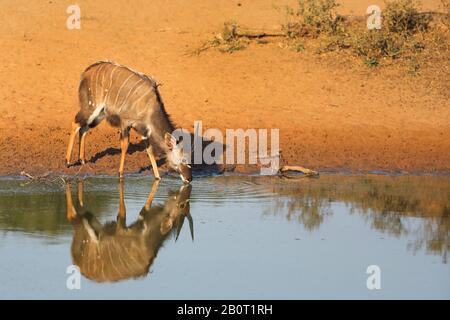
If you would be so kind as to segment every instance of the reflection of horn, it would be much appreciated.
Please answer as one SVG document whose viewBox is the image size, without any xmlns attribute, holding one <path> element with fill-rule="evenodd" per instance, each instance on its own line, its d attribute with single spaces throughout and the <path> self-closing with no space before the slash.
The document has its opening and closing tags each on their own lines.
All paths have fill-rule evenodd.
<svg viewBox="0 0 450 320">
<path fill-rule="evenodd" d="M 186 216 L 187 216 L 189 222 L 189 226 L 191 235 L 192 241 L 194 241 L 194 233 L 193 220 L 191 215 L 190 212 L 187 212 Z"/>
<path fill-rule="evenodd" d="M 186 215 L 181 215 L 177 218 L 179 219 L 177 227 L 177 231 L 175 240 L 176 242 L 180 234 L 182 227 L 184 223 L 185 218 L 187 217 L 189 222 L 190 233 L 191 235 L 192 241 L 194 241 L 194 235 L 193 220 L 191 215 L 188 211 Z"/>
<path fill-rule="evenodd" d="M 177 229 L 175 241 L 177 241 L 181 231 L 185 218 L 185 216 L 184 215 L 180 215 L 178 218 Z"/>
<path fill-rule="evenodd" d="M 189 224 L 192 240 L 194 239 L 193 232 L 193 223 L 192 218 L 190 214 L 190 206 L 189 208 L 191 189 L 192 191 L 192 185 L 184 185 L 180 187 L 178 195 L 181 201 L 177 204 L 179 216 L 177 218 L 177 228 L 175 242 L 179 236 L 186 217 L 188 217 Z"/>
</svg>

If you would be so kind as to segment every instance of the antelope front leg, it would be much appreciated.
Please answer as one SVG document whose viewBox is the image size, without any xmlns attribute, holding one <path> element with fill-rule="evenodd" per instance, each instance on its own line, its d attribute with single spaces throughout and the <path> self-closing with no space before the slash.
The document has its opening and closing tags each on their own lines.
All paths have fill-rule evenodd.
<svg viewBox="0 0 450 320">
<path fill-rule="evenodd" d="M 152 165 L 152 169 L 154 173 L 155 178 L 159 180 L 161 179 L 158 169 L 153 150 L 152 146 L 147 142 L 147 146 L 146 151 L 150 159 L 151 165 Z"/>
<path fill-rule="evenodd" d="M 80 129 L 79 149 L 79 159 L 81 164 L 84 165 L 85 163 L 85 140 L 88 129 L 87 127 L 84 127 Z"/>
<path fill-rule="evenodd" d="M 72 125 L 72 130 L 69 141 L 66 156 L 66 166 L 69 167 L 72 153 L 73 147 L 75 140 L 75 138 L 78 133 L 80 129 L 80 125 L 75 122 L 73 122 Z"/>
<path fill-rule="evenodd" d="M 119 178 L 123 178 L 124 167 L 125 159 L 126 154 L 128 149 L 129 143 L 129 136 L 128 132 L 122 132 L 121 137 L 121 155 L 119 171 Z"/>
</svg>

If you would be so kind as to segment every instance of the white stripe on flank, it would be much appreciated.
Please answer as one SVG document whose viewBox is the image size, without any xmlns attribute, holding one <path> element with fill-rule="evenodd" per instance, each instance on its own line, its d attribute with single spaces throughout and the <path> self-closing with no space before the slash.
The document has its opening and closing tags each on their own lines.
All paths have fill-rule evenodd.
<svg viewBox="0 0 450 320">
<path fill-rule="evenodd" d="M 99 89 L 98 83 L 99 75 L 101 71 L 102 67 L 104 67 L 104 65 L 100 65 L 97 70 L 96 78 L 95 83 L 95 89 L 94 102 L 96 106 L 99 101 L 98 96 L 98 92 L 100 88 Z"/>
<path fill-rule="evenodd" d="M 93 101 L 93 105 L 96 105 L 97 103 L 96 98 L 96 94 L 98 89 L 97 88 L 97 81 L 99 72 L 98 72 L 101 67 L 101 65 L 95 69 L 95 70 L 94 74 L 92 78 L 92 91 L 91 98 Z"/>
<path fill-rule="evenodd" d="M 150 90 L 146 92 L 145 91 L 143 95 L 134 102 L 131 108 L 132 109 L 134 109 L 136 104 L 144 97 L 150 92 L 152 91 Z M 142 114 L 142 111 L 141 111 L 138 116 Z"/>
<path fill-rule="evenodd" d="M 138 84 L 142 81 L 144 80 L 140 79 L 139 78 L 139 82 L 138 80 L 135 85 L 131 88 L 124 101 L 119 109 L 118 108 L 119 112 L 120 112 L 125 104 L 131 93 L 134 89 L 136 89 L 137 84 Z"/>
<path fill-rule="evenodd" d="M 145 80 L 138 88 L 136 88 L 135 92 L 138 92 L 142 86 L 143 86 L 147 83 L 146 82 Z M 142 97 L 142 96 L 136 100 L 135 101 L 135 102 L 141 99 Z M 145 96 L 145 95 L 147 92 L 146 93 L 145 91 L 143 96 Z M 134 102 L 133 105 L 134 107 Z"/>
<path fill-rule="evenodd" d="M 104 89 L 105 88 L 104 85 L 105 72 L 102 72 L 101 90 L 100 93 L 101 91 L 101 96 L 100 96 L 102 101 L 104 101 L 105 94 Z M 106 67 L 106 64 L 105 65 Z"/>
<path fill-rule="evenodd" d="M 129 80 L 130 78 L 134 76 L 134 74 L 130 74 L 130 76 L 126 79 L 118 90 L 117 93 L 115 101 L 113 106 L 115 107 L 118 101 L 118 99 L 120 95 L 122 89 Z"/>
<path fill-rule="evenodd" d="M 113 75 L 115 71 L 118 67 L 119 66 L 115 66 L 113 70 L 111 71 L 110 78 L 110 82 L 107 93 L 105 96 L 105 98 L 103 102 L 103 105 L 107 105 L 107 103 L 111 89 L 113 81 Z"/>
</svg>

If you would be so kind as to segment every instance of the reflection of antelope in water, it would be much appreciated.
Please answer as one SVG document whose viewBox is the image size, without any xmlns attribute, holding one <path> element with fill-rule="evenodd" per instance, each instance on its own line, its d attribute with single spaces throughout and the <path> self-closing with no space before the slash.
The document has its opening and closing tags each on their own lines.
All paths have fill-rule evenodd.
<svg viewBox="0 0 450 320">
<path fill-rule="evenodd" d="M 133 128 L 146 142 L 146 150 L 150 159 L 155 178 L 160 179 L 155 156 L 155 151 L 165 157 L 170 167 L 179 173 L 184 183 L 192 180 L 191 166 L 188 162 L 189 156 L 188 151 L 183 149 L 183 144 L 171 135 L 175 128 L 165 110 L 156 82 L 152 78 L 121 65 L 106 61 L 101 61 L 91 65 L 83 72 L 79 86 L 79 98 L 80 110 L 77 114 L 74 121 L 66 155 L 66 163 L 69 167 L 75 137 L 79 134 L 79 159 L 81 164 L 85 164 L 85 137 L 89 128 L 93 128 L 105 119 L 113 126 L 118 127 L 121 131 L 121 155 L 119 171 L 119 176 L 123 177 L 125 157 L 129 145 L 130 129 Z"/>
<path fill-rule="evenodd" d="M 146 275 L 160 248 L 171 232 L 176 229 L 176 240 L 181 230 L 185 217 L 188 218 L 193 240 L 193 222 L 190 213 L 189 199 L 191 191 L 191 185 L 183 185 L 178 192 L 169 192 L 169 196 L 163 206 L 158 205 L 152 206 L 152 201 L 159 183 L 155 182 L 145 204 L 140 213 L 137 221 L 128 227 L 126 225 L 126 214 L 124 200 L 123 183 L 120 183 L 120 197 L 119 210 L 116 222 L 110 222 L 103 225 L 97 220 L 93 214 L 83 208 L 83 185 L 80 181 L 78 188 L 78 199 L 81 210 L 76 211 L 72 201 L 71 189 L 70 184 L 66 184 L 67 218 L 73 223 L 74 232 L 71 250 L 73 263 L 79 267 L 82 274 L 88 278 L 100 282 L 112 282 Z"/>
</svg>

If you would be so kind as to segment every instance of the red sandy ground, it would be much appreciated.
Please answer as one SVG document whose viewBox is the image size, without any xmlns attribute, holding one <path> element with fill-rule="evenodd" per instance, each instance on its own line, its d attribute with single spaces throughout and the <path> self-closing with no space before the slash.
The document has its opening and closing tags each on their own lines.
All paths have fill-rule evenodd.
<svg viewBox="0 0 450 320">
<path fill-rule="evenodd" d="M 357 63 L 280 48 L 278 40 L 263 44 L 252 44 L 249 48 L 230 54 L 210 50 L 198 55 L 188 55 L 220 29 L 224 21 L 233 20 L 246 27 L 276 29 L 284 20 L 283 14 L 274 9 L 274 5 L 282 5 L 293 1 L 246 0 L 232 1 L 215 0 L 133 1 L 131 5 L 124 1 L 78 1 L 82 11 L 82 30 L 69 30 L 65 27 L 67 2 L 62 1 L 18 1 L 0 2 L 0 162 L 0 175 L 14 175 L 24 170 L 34 175 L 48 172 L 75 174 L 80 167 L 64 168 L 64 158 L 71 122 L 78 109 L 77 90 L 80 73 L 90 64 L 98 60 L 113 60 L 153 76 L 162 84 L 160 88 L 167 110 L 178 125 L 191 130 L 195 120 L 202 120 L 204 128 L 279 128 L 281 147 L 286 162 L 318 169 L 347 169 L 353 171 L 381 170 L 434 172 L 450 170 L 450 127 L 449 78 L 436 80 L 431 70 L 418 77 L 406 76 L 404 71 L 393 68 L 370 69 Z M 110 147 L 119 148 L 118 132 L 103 123 L 87 135 L 87 159 Z M 115 153 L 105 155 L 81 171 L 89 173 L 116 174 L 120 155 Z M 134 152 L 127 157 L 126 172 L 135 172 L 149 164 L 145 152 Z M 374 0 L 341 1 L 343 12 L 364 15 L 366 7 Z M 426 1 L 427 9 L 433 9 L 439 1 Z M 440 69 L 448 76 L 450 72 L 447 64 Z"/>
</svg>

